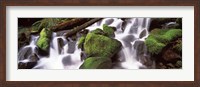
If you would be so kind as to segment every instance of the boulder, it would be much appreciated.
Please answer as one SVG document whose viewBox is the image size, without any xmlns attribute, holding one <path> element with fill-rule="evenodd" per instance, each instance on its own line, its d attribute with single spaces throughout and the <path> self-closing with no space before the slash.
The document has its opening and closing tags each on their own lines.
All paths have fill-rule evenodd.
<svg viewBox="0 0 200 87">
<path fill-rule="evenodd" d="M 39 54 L 42 55 L 48 55 L 49 54 L 49 50 L 51 38 L 52 32 L 49 30 L 45 28 L 44 27 L 40 33 L 40 36 L 38 40 L 37 39 L 37 44 L 36 42 L 38 49 L 39 47 Z"/>
<path fill-rule="evenodd" d="M 118 40 L 110 38 L 105 36 L 92 33 L 91 33 L 87 34 L 87 35 L 85 39 L 84 48 L 85 54 L 86 52 L 87 57 L 105 57 L 110 58 L 116 53 L 120 50 L 122 45 Z"/>
<path fill-rule="evenodd" d="M 80 69 L 110 69 L 112 67 L 112 63 L 110 58 L 100 57 L 89 57 L 89 59 L 88 57 L 80 67 Z"/>
<path fill-rule="evenodd" d="M 114 37 L 116 35 L 114 34 L 115 28 L 113 27 L 111 27 L 105 24 L 103 26 L 103 30 L 106 34 L 106 36 L 110 37 Z"/>
<path fill-rule="evenodd" d="M 64 45 L 64 42 L 62 38 L 58 38 L 57 40 L 58 44 L 59 55 L 60 54 Z"/>
<path fill-rule="evenodd" d="M 85 36 L 83 36 L 79 39 L 78 44 L 78 48 L 81 48 L 83 51 L 83 45 L 85 40 Z"/>
<path fill-rule="evenodd" d="M 39 60 L 38 56 L 34 53 L 30 55 L 27 60 L 29 61 L 24 62 L 23 60 L 18 63 L 18 69 L 31 69 L 36 65 L 38 60 Z"/>
</svg>

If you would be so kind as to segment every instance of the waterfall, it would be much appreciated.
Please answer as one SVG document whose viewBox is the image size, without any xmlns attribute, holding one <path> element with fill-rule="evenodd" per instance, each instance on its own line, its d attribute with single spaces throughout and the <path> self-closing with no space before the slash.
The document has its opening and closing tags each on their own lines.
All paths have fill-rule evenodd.
<svg viewBox="0 0 200 87">
<path fill-rule="evenodd" d="M 98 22 L 97 22 L 90 26 L 86 28 L 90 31 L 94 30 L 97 28 L 101 28 L 102 30 L 103 24 L 108 24 L 106 25 L 116 27 L 115 35 L 114 39 L 115 39 L 119 40 L 122 44 L 122 48 L 119 53 L 118 52 L 120 62 L 117 62 L 113 67 L 114 69 L 119 68 L 128 69 L 132 69 L 147 68 L 146 66 L 142 64 L 142 60 L 141 58 L 148 56 L 147 50 L 145 44 L 144 45 L 145 38 L 147 38 L 149 33 L 148 31 L 150 20 L 150 18 L 127 18 L 123 20 L 119 18 L 105 18 Z M 59 36 L 54 32 L 52 35 L 52 39 L 50 45 L 50 52 L 48 57 L 45 57 L 39 56 L 39 61 L 38 61 L 36 66 L 33 67 L 33 69 L 79 69 L 79 68 L 83 62 L 81 59 L 81 49 L 78 49 L 77 43 L 77 39 L 76 41 L 70 40 L 70 37 L 68 40 L 63 36 Z M 19 51 L 19 55 L 24 55 L 23 53 L 25 48 L 30 47 L 32 48 L 32 52 L 35 52 L 36 44 L 36 42 L 39 36 L 35 36 L 31 35 L 32 39 L 31 40 L 30 45 L 24 47 Z M 64 46 L 60 47 L 59 44 L 59 40 L 62 40 Z M 29 62 L 24 58 L 19 58 L 20 62 L 21 61 Z"/>
</svg>

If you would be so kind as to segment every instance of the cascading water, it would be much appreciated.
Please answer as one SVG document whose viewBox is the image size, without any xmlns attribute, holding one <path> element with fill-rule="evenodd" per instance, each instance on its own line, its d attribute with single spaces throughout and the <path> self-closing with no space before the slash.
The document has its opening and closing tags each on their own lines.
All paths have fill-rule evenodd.
<svg viewBox="0 0 200 87">
<path fill-rule="evenodd" d="M 95 28 L 100 28 L 102 29 L 103 24 L 108 24 L 106 25 L 116 27 L 115 36 L 114 38 L 118 40 L 122 43 L 122 48 L 120 52 L 118 53 L 120 62 L 116 63 L 113 68 L 137 69 L 142 68 L 147 68 L 146 66 L 142 64 L 143 59 L 141 58 L 147 58 L 148 55 L 146 47 L 144 43 L 146 37 L 147 39 L 148 35 L 148 29 L 150 21 L 150 18 L 128 18 L 123 20 L 119 18 L 105 18 L 98 22 L 97 22 L 90 26 L 86 28 L 90 31 L 97 29 Z M 70 40 L 65 40 L 64 36 L 60 36 L 55 33 L 52 34 L 52 39 L 50 47 L 50 52 L 48 57 L 44 57 L 40 56 L 36 66 L 33 67 L 33 69 L 79 69 L 80 65 L 84 62 L 81 58 L 81 49 L 78 49 L 77 42 L 69 39 L 71 38 L 67 38 Z M 26 46 L 19 51 L 19 55 L 24 55 L 26 54 L 22 54 L 25 48 L 29 47 L 33 50 L 31 51 L 34 52 L 36 47 L 36 42 L 39 36 L 32 36 L 31 42 L 30 45 Z M 63 46 L 61 46 L 60 48 L 58 39 L 61 39 L 63 42 Z M 23 58 L 19 58 L 19 61 L 27 61 L 30 59 Z"/>
</svg>

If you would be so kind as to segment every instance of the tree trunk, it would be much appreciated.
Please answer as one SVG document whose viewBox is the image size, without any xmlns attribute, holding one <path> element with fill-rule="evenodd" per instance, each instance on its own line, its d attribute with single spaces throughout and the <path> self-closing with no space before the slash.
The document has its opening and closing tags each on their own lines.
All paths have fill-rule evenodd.
<svg viewBox="0 0 200 87">
<path fill-rule="evenodd" d="M 84 29 L 89 26 L 102 19 L 103 18 L 96 18 L 92 19 L 89 21 L 83 24 L 72 29 L 69 29 L 71 30 L 64 35 L 67 37 L 68 37 L 82 30 L 83 29 Z"/>
</svg>

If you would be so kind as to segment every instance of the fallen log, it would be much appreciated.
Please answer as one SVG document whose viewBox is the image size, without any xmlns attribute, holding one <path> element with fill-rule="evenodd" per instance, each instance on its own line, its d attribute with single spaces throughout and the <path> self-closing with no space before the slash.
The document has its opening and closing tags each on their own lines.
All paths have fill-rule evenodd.
<svg viewBox="0 0 200 87">
<path fill-rule="evenodd" d="M 83 24 L 72 29 L 68 29 L 70 30 L 64 35 L 67 37 L 68 37 L 75 34 L 76 33 L 82 30 L 83 29 L 84 29 L 89 26 L 102 19 L 103 18 L 96 18 L 92 19 L 89 21 Z"/>
<path fill-rule="evenodd" d="M 75 18 L 77 19 L 72 19 L 68 21 L 62 23 L 52 27 L 51 29 L 50 27 L 50 30 L 56 32 L 54 31 L 68 30 L 73 28 L 77 26 L 79 26 L 85 23 L 86 22 L 92 20 L 89 18 Z"/>
</svg>

